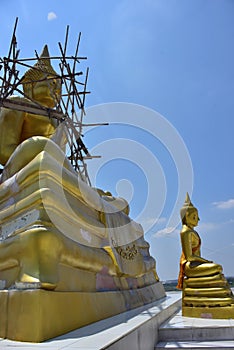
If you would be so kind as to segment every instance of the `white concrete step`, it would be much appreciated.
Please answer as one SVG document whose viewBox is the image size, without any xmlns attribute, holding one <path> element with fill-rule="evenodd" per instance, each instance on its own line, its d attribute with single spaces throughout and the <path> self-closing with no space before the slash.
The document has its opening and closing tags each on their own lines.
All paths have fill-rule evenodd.
<svg viewBox="0 0 234 350">
<path fill-rule="evenodd" d="M 158 349 L 207 349 L 205 348 L 214 349 L 234 349 L 234 320 L 230 319 L 205 319 L 182 317 L 181 310 L 161 325 L 158 332 L 158 342 L 154 349 Z"/>
<path fill-rule="evenodd" d="M 223 340 L 234 340 L 234 326 L 222 326 L 224 325 L 216 326 L 214 325 L 213 327 L 209 325 L 205 326 L 187 327 L 182 328 L 178 327 L 172 328 L 159 328 L 159 341 L 191 341 L 195 340 L 197 341 L 201 341 L 208 340 L 206 341 Z"/>
<path fill-rule="evenodd" d="M 191 341 L 184 341 L 164 342 L 160 342 L 156 345 L 155 350 L 169 349 L 174 350 L 172 349 L 181 350 L 203 350 L 207 349 L 212 350 L 218 350 L 222 349 L 227 350 L 233 350 L 234 348 L 234 340 L 221 340 L 217 341 Z"/>
</svg>

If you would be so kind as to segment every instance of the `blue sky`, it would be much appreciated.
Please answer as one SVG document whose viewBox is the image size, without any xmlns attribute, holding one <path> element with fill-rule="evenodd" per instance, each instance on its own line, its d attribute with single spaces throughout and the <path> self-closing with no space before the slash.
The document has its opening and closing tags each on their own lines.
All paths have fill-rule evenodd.
<svg viewBox="0 0 234 350">
<path fill-rule="evenodd" d="M 234 31 L 234 2 L 230 0 L 118 0 L 71 0 L 66 2 L 49 0 L 37 2 L 22 0 L 1 0 L 0 29 L 1 36 L 0 57 L 7 54 L 15 18 L 20 17 L 17 32 L 18 46 L 21 51 L 21 57 L 29 57 L 34 55 L 34 50 L 40 52 L 44 44 L 48 43 L 51 54 L 58 54 L 58 41 L 64 42 L 66 25 L 70 25 L 69 49 L 73 52 L 79 31 L 83 32 L 80 53 L 88 58 L 87 64 L 90 68 L 88 89 L 92 92 L 87 99 L 87 107 L 118 102 L 140 105 L 160 113 L 172 126 L 184 141 L 191 159 L 194 174 L 192 200 L 199 210 L 201 220 L 198 229 L 203 241 L 202 250 L 203 256 L 222 264 L 226 275 L 234 275 L 234 190 L 233 183 L 234 163 L 233 159 L 234 141 L 234 97 L 234 47 L 233 43 Z M 126 144 L 122 160 L 120 155 L 105 163 L 97 177 L 97 185 L 116 194 L 117 192 L 130 200 L 132 218 L 138 218 L 140 212 L 144 212 L 150 188 L 155 197 L 146 216 L 141 215 L 141 222 L 144 226 L 147 221 L 158 219 L 158 223 L 146 231 L 146 239 L 150 242 L 152 255 L 156 258 L 158 274 L 162 280 L 177 278 L 181 248 L 179 238 L 180 225 L 170 234 L 166 228 L 178 192 L 178 171 L 172 155 L 164 144 L 144 130 L 144 123 L 148 117 L 147 113 L 141 118 L 142 128 L 121 124 L 117 120 L 109 127 L 104 127 L 88 131 L 83 139 L 89 148 L 96 150 L 103 142 L 123 138 L 121 145 Z M 128 151 L 132 148 L 140 146 L 139 159 L 145 159 L 143 167 Z M 151 153 L 157 158 L 154 183 L 154 168 L 151 162 Z M 188 171 L 186 161 L 183 168 L 179 167 L 179 177 Z M 106 143 L 109 152 L 115 154 L 115 144 Z M 157 200 L 163 201 L 163 207 L 159 215 Z M 105 120 L 104 115 L 99 114 L 96 118 L 99 123 Z M 95 172 L 95 160 L 90 169 Z M 126 140 L 132 141 L 130 146 Z"/>
</svg>

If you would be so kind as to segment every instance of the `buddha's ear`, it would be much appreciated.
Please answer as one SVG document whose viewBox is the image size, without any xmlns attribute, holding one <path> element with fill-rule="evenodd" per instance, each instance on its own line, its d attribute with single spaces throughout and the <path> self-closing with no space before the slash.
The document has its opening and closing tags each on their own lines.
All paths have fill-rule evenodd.
<svg viewBox="0 0 234 350">
<path fill-rule="evenodd" d="M 187 223 L 187 219 L 189 215 L 189 211 L 187 210 L 185 214 L 185 220 Z"/>
</svg>

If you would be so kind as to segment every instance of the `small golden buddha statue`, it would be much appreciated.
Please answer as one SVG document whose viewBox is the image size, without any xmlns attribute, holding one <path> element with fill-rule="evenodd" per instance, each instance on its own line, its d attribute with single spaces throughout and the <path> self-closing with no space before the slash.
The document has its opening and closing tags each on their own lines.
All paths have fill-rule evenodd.
<svg viewBox="0 0 234 350">
<path fill-rule="evenodd" d="M 177 288 L 183 290 L 183 314 L 187 316 L 192 316 L 199 317 L 199 314 L 205 313 L 204 308 L 211 308 L 227 306 L 231 306 L 234 301 L 231 290 L 222 272 L 222 266 L 213 262 L 203 258 L 200 251 L 201 243 L 201 239 L 198 233 L 193 229 L 198 225 L 199 219 L 198 211 L 191 202 L 188 193 L 186 196 L 185 202 L 181 210 L 182 228 L 180 235 L 181 237 L 182 253 L 180 261 L 180 270 Z M 216 318 L 225 318 L 224 314 L 215 315 Z M 198 313 L 195 312 L 197 306 Z"/>
</svg>

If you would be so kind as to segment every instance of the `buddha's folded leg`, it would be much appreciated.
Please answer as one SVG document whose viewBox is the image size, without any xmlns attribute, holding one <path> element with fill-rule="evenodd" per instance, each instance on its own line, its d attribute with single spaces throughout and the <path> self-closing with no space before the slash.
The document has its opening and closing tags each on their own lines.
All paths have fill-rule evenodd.
<svg viewBox="0 0 234 350">
<path fill-rule="evenodd" d="M 97 248 L 88 246 L 84 246 L 74 242 L 68 238 L 64 240 L 63 248 L 61 256 L 61 262 L 69 266 L 76 267 L 84 270 L 91 271 L 95 273 L 104 270 L 111 275 L 117 275 L 117 270 L 110 255 L 102 248 Z"/>
<path fill-rule="evenodd" d="M 19 234 L 13 239 L 9 239 L 0 243 L 0 275 L 2 270 L 10 269 L 13 264 L 20 267 L 17 282 L 27 282 L 29 283 L 40 282 L 42 287 L 48 289 L 54 289 L 58 282 L 59 277 L 58 270 L 59 262 L 77 268 L 97 273 L 104 269 L 109 274 L 116 275 L 116 269 L 109 255 L 102 248 L 92 248 L 87 246 L 83 246 L 67 238 L 53 229 L 48 228 L 36 227 Z"/>
<path fill-rule="evenodd" d="M 58 275 L 57 271 L 60 253 L 62 246 L 60 240 L 52 233 L 40 228 L 35 228 L 19 234 L 16 237 L 8 239 L 0 243 L 0 272 L 7 269 L 11 269 L 10 263 L 14 257 L 15 265 L 19 267 L 19 272 L 15 282 L 19 282 L 36 283 L 34 282 L 46 283 L 49 287 L 51 289 L 55 288 L 58 281 Z"/>
<path fill-rule="evenodd" d="M 185 265 L 185 275 L 188 277 L 197 277 L 208 276 L 213 275 L 218 273 L 222 273 L 222 266 L 214 263 L 209 263 L 191 262 L 187 262 Z"/>
<path fill-rule="evenodd" d="M 41 136 L 35 136 L 26 140 L 19 145 L 14 152 L 7 162 L 2 173 L 1 182 L 3 182 L 8 178 L 9 178 L 15 174 L 21 169 L 25 166 L 36 157 L 39 153 L 43 151 L 47 152 L 51 155 L 68 170 L 73 171 L 72 166 L 59 146 L 49 139 L 45 137 Z"/>
</svg>

